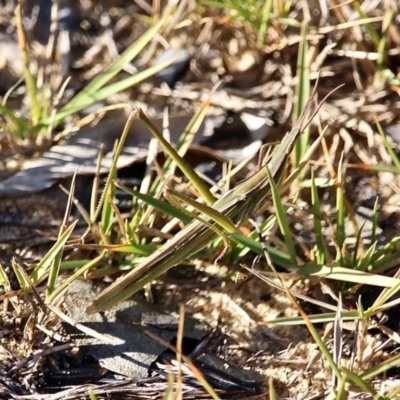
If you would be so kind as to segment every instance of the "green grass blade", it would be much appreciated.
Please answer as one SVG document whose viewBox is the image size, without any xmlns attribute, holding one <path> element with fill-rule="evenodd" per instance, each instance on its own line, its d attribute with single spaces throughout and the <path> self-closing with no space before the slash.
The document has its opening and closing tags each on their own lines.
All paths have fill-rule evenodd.
<svg viewBox="0 0 400 400">
<path fill-rule="evenodd" d="M 298 83 L 296 92 L 297 98 L 295 107 L 296 109 L 296 119 L 300 116 L 305 105 L 310 97 L 310 81 L 309 77 L 308 52 L 307 29 L 308 31 L 307 25 L 303 22 L 301 30 L 301 39 L 299 47 L 297 66 L 297 75 Z M 295 167 L 297 167 L 309 147 L 310 130 L 308 126 L 301 137 L 297 142 L 295 148 Z"/>
<path fill-rule="evenodd" d="M 165 68 L 175 60 L 171 59 L 163 63 L 158 64 L 134 75 L 111 84 L 95 92 L 88 92 L 85 90 L 79 93 L 79 99 L 73 99 L 58 111 L 54 119 L 54 124 L 56 125 L 60 123 L 68 116 L 94 104 L 108 98 L 110 96 L 127 89 L 132 86 L 137 84 L 150 77 Z M 41 124 L 46 125 L 52 121 L 48 118 L 40 122 Z"/>
<path fill-rule="evenodd" d="M 198 191 L 203 199 L 210 205 L 214 204 L 215 200 L 214 196 L 211 193 L 208 188 L 186 161 L 182 158 L 172 146 L 167 142 L 163 136 L 151 122 L 144 114 L 141 110 L 138 110 L 140 120 L 142 120 L 153 135 L 160 143 L 166 152 L 177 165 L 185 175 L 187 178 Z"/>
<path fill-rule="evenodd" d="M 39 101 L 36 85 L 36 81 L 32 73 L 30 63 L 30 58 L 28 52 L 26 38 L 23 27 L 21 2 L 20 4 L 19 2 L 16 8 L 17 30 L 18 41 L 21 52 L 24 68 L 25 85 L 29 96 L 31 108 L 31 117 L 32 125 L 35 126 L 41 118 L 41 114 L 42 110 Z"/>
<path fill-rule="evenodd" d="M 302 315 L 305 320 L 308 329 L 314 340 L 318 346 L 321 352 L 332 369 L 333 372 L 336 376 L 339 381 L 340 382 L 342 378 L 342 375 L 338 367 L 338 366 L 333 359 L 326 345 L 322 339 L 318 332 L 312 323 L 308 320 L 308 316 L 304 313 L 304 315 Z"/>
<path fill-rule="evenodd" d="M 187 151 L 203 121 L 212 97 L 221 83 L 217 83 L 211 90 L 206 100 L 202 103 L 200 108 L 196 112 L 190 121 L 176 144 L 176 152 L 183 158 Z M 165 178 L 168 179 L 168 177 L 173 176 L 177 165 L 171 157 L 168 157 L 163 166 L 163 173 Z M 161 192 L 164 182 L 160 177 L 157 177 L 151 187 L 150 193 L 156 195 Z M 202 187 L 196 189 L 201 193 Z"/>
<path fill-rule="evenodd" d="M 93 268 L 105 257 L 106 251 L 102 251 L 100 255 L 86 263 L 80 269 L 70 276 L 57 288 L 50 294 L 46 298 L 45 304 L 51 304 L 63 291 L 67 289 L 69 285 L 85 273 L 85 272 L 89 271 Z"/>
<path fill-rule="evenodd" d="M 400 355 L 397 355 L 393 357 L 388 359 L 387 359 L 382 363 L 368 369 L 362 373 L 361 372 L 360 378 L 364 380 L 368 380 L 368 381 L 382 375 L 391 368 L 399 367 L 400 363 Z"/>
<path fill-rule="evenodd" d="M 385 264 L 386 260 L 385 259 L 393 260 L 392 255 L 399 257 L 399 253 L 398 253 L 400 245 L 400 237 L 394 237 L 390 242 L 385 244 L 381 249 L 377 250 L 375 254 L 373 255 L 372 260 L 373 263 L 375 268 L 377 267 L 381 267 L 384 262 Z"/>
<path fill-rule="evenodd" d="M 164 201 L 157 199 L 152 196 L 141 193 L 139 191 L 131 189 L 117 182 L 116 181 L 115 186 L 134 196 L 163 213 L 171 216 L 177 218 L 186 223 L 190 223 L 193 219 L 184 212 L 172 205 Z"/>
<path fill-rule="evenodd" d="M 347 391 L 346 384 L 347 382 L 346 375 L 342 375 L 342 379 L 339 382 L 339 383 L 336 395 L 336 400 L 346 400 L 347 398 Z"/>
<path fill-rule="evenodd" d="M 370 38 L 375 46 L 375 49 L 378 50 L 381 35 L 376 31 L 372 23 L 368 22 L 369 19 L 367 14 L 364 11 L 358 2 L 353 2 L 352 5 L 358 13 L 360 17 L 360 20 L 363 20 L 368 21 L 363 23 L 363 25 L 366 29 L 368 32 Z"/>
<path fill-rule="evenodd" d="M 163 19 L 156 24 L 148 29 L 145 33 L 128 47 L 107 69 L 104 73 L 101 74 L 96 78 L 87 86 L 85 91 L 92 94 L 98 91 L 102 88 L 114 77 L 123 69 L 125 65 L 132 61 L 145 47 L 154 37 L 160 29 L 164 23 Z M 77 98 L 78 96 L 75 99 L 77 102 Z"/>
<path fill-rule="evenodd" d="M 113 222 L 115 215 L 114 209 L 111 204 L 115 201 L 115 187 L 113 182 L 116 177 L 116 170 L 113 170 L 113 175 L 109 174 L 108 179 L 110 181 L 110 185 L 107 186 L 107 190 L 104 194 L 104 203 L 101 212 L 101 219 L 100 224 L 105 235 L 109 241 L 111 233 L 112 232 Z"/>
<path fill-rule="evenodd" d="M 171 59 L 166 62 L 147 69 L 128 78 L 116 82 L 106 87 L 104 86 L 122 70 L 124 66 L 136 57 L 156 34 L 164 23 L 163 20 L 158 23 L 149 29 L 119 56 L 108 68 L 90 83 L 85 89 L 80 92 L 58 111 L 54 119 L 47 118 L 39 122 L 41 125 L 47 125 L 52 122 L 56 125 L 63 121 L 66 117 L 110 96 L 111 95 L 122 91 L 156 73 L 175 60 Z"/>
<path fill-rule="evenodd" d="M 383 71 L 386 68 L 384 64 L 385 59 L 387 55 L 385 51 L 388 41 L 389 30 L 393 22 L 396 12 L 392 10 L 384 17 L 386 17 L 383 22 L 382 32 L 378 36 L 379 44 L 378 42 L 377 53 L 378 53 L 377 66 L 379 71 Z"/>
<path fill-rule="evenodd" d="M 62 261 L 61 265 L 61 269 L 63 270 L 67 270 L 79 268 L 88 263 L 91 260 L 85 259 L 80 259 L 78 260 Z"/>
<path fill-rule="evenodd" d="M 88 392 L 90 400 L 98 400 L 97 396 L 94 394 L 96 393 L 94 393 L 92 388 L 89 388 Z"/>
<path fill-rule="evenodd" d="M 383 295 L 380 295 L 368 311 L 367 315 L 371 315 L 377 311 L 392 297 L 397 293 L 400 291 L 400 280 L 398 280 L 398 283 L 390 287 L 385 291 L 384 291 Z"/>
<path fill-rule="evenodd" d="M 57 279 L 58 278 L 61 264 L 63 252 L 63 247 L 54 258 L 53 262 L 52 262 L 50 267 L 49 272 L 48 282 L 46 290 L 46 296 L 50 295 L 55 289 L 56 285 Z"/>
<path fill-rule="evenodd" d="M 8 128 L 10 129 L 14 136 L 18 137 L 19 138 L 25 138 L 29 133 L 29 128 L 25 121 L 21 118 L 16 115 L 15 114 L 12 110 L 7 107 L 3 105 L 0 105 L 0 111 L 4 116 L 7 120 L 8 124 Z"/>
<path fill-rule="evenodd" d="M 372 257 L 376 250 L 377 245 L 377 241 L 371 245 L 362 258 L 358 261 L 357 265 L 357 269 L 361 271 L 366 271 L 370 269 L 371 269 L 371 261 Z"/>
<path fill-rule="evenodd" d="M 311 201 L 314 218 L 314 225 L 315 243 L 316 251 L 315 249 L 317 265 L 323 265 L 325 261 L 325 252 L 323 235 L 322 230 L 322 217 L 321 212 L 318 192 L 315 180 L 314 170 L 312 170 L 311 183 Z"/>
<path fill-rule="evenodd" d="M 342 265 L 344 262 L 343 251 L 344 251 L 343 247 L 345 242 L 346 235 L 345 228 L 345 214 L 344 193 L 342 185 L 342 181 L 341 177 L 342 173 L 342 169 L 343 153 L 340 160 L 337 174 L 338 178 L 336 190 L 336 215 L 337 213 L 336 220 L 337 225 L 336 228 L 336 242 L 340 252 L 340 258 Z"/>
<path fill-rule="evenodd" d="M 373 274 L 361 271 L 353 270 L 339 266 L 325 266 L 309 264 L 298 268 L 296 272 L 302 275 L 309 276 L 316 276 L 341 281 L 364 284 L 382 287 L 393 287 L 400 284 L 400 279 L 381 275 Z"/>
<path fill-rule="evenodd" d="M 112 177 L 116 176 L 117 170 L 117 162 L 120 155 L 122 151 L 126 138 L 127 137 L 134 118 L 135 118 L 136 113 L 132 112 L 129 116 L 125 125 L 123 132 L 116 148 L 113 156 L 113 160 L 107 180 L 102 194 L 96 209 L 92 217 L 92 224 L 96 221 L 99 216 L 105 202 L 107 193 L 110 193 L 110 189 L 112 184 Z"/>
<path fill-rule="evenodd" d="M 64 232 L 53 246 L 47 253 L 40 262 L 35 268 L 33 272 L 31 273 L 30 278 L 33 284 L 37 283 L 42 279 L 49 269 L 51 264 L 56 257 L 59 252 L 64 248 L 65 244 L 69 238 L 73 231 L 78 221 L 74 221 Z"/>
<path fill-rule="evenodd" d="M 264 255 L 264 250 L 262 244 L 250 237 L 244 235 L 238 232 L 229 234 L 229 237 L 237 243 L 248 248 L 253 252 L 261 256 Z M 292 263 L 290 255 L 282 251 L 270 246 L 267 246 L 268 253 L 270 256 L 273 263 L 281 267 L 289 270 L 289 269 L 293 268 L 293 263 Z"/>
<path fill-rule="evenodd" d="M 170 193 L 169 191 L 165 193 L 169 201 L 179 209 L 188 214 L 192 218 L 197 220 L 211 229 L 215 231 L 220 238 L 222 238 L 227 249 L 229 246 L 229 242 L 226 236 L 226 232 L 232 232 L 236 231 L 236 227 L 229 218 L 207 206 L 201 204 L 177 192 Z M 211 222 L 207 219 L 202 218 L 202 216 L 198 215 L 191 211 L 187 208 L 183 208 L 179 203 L 173 196 L 176 196 L 190 205 L 195 209 L 201 213 L 209 218 Z M 215 225 L 218 224 L 227 231 L 225 232 Z"/>
<path fill-rule="evenodd" d="M 175 197 L 185 202 L 192 207 L 203 214 L 209 217 L 210 219 L 218 224 L 228 232 L 230 233 L 236 231 L 236 227 L 232 221 L 229 218 L 218 211 L 212 208 L 198 202 L 176 191 L 172 190 L 168 190 L 167 192 L 170 196 Z"/>
<path fill-rule="evenodd" d="M 261 20 L 260 27 L 258 31 L 257 40 L 257 48 L 260 49 L 264 43 L 266 33 L 271 16 L 272 0 L 266 0 L 263 5 L 261 13 Z"/>
<path fill-rule="evenodd" d="M 167 199 L 174 205 L 179 209 L 180 209 L 194 219 L 199 221 L 204 225 L 213 230 L 219 237 L 223 239 L 226 247 L 229 247 L 229 242 L 224 231 L 223 231 L 213 223 L 199 215 L 197 215 L 192 211 L 187 208 L 183 208 L 179 203 L 179 202 L 175 200 L 173 196 L 168 195 Z M 230 230 L 235 230 L 235 227 L 230 220 L 215 211 L 208 208 L 206 213 L 202 214 L 210 217 L 212 222 L 212 217 L 209 215 L 218 215 L 217 217 L 218 219 L 217 224 L 219 223 L 218 221 L 222 221 L 223 224 L 227 223 Z M 192 204 L 198 207 L 197 209 L 201 211 L 207 208 L 205 205 L 200 205 L 194 200 L 188 198 L 183 201 L 188 201 L 188 204 Z"/>
<path fill-rule="evenodd" d="M 301 325 L 305 324 L 304 319 L 300 316 L 298 317 L 285 317 L 273 319 L 265 321 L 265 323 L 286 326 L 290 326 Z M 321 313 L 323 314 L 311 315 L 308 316 L 309 320 L 314 324 L 321 323 L 326 324 L 334 321 L 336 317 L 336 313 Z M 360 319 L 359 311 L 342 311 L 342 321 L 354 321 Z"/>
<path fill-rule="evenodd" d="M 158 245 L 148 244 L 142 244 L 138 245 L 130 244 L 128 245 L 122 244 L 120 245 L 116 245 L 111 247 L 110 250 L 117 253 L 119 252 L 122 253 L 134 254 L 139 256 L 143 256 L 145 257 L 150 255 L 160 247 Z"/>
<path fill-rule="evenodd" d="M 11 265 L 16 276 L 19 284 L 22 291 L 26 292 L 30 291 L 31 287 L 31 286 L 26 276 L 21 269 L 22 267 L 18 264 L 14 258 L 11 261 Z"/>
<path fill-rule="evenodd" d="M 372 398 L 377 398 L 378 394 L 374 388 L 366 382 L 366 380 L 356 374 L 345 368 L 342 368 L 343 374 L 347 379 L 349 381 L 374 397 Z"/>
<path fill-rule="evenodd" d="M 275 209 L 277 220 L 282 234 L 288 250 L 293 267 L 297 267 L 297 256 L 295 246 L 293 241 L 292 234 L 287 218 L 285 209 L 281 200 L 277 186 L 271 173 L 267 167 L 266 172 L 268 177 L 271 189 L 271 193 L 273 202 Z"/>
<path fill-rule="evenodd" d="M 279 397 L 277 391 L 276 392 L 275 388 L 273 384 L 273 380 L 271 376 L 269 379 L 268 385 L 269 389 L 269 399 L 272 400 L 279 400 Z"/>
</svg>

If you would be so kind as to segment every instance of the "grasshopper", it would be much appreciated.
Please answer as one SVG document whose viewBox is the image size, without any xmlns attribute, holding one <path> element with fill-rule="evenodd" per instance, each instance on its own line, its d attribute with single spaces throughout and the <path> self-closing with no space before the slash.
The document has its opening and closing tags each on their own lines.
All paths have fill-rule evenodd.
<svg viewBox="0 0 400 400">
<path fill-rule="evenodd" d="M 107 309 L 125 300 L 149 283 L 170 269 L 204 248 L 218 236 L 217 229 L 213 229 L 208 225 L 216 223 L 210 217 L 202 212 L 199 219 L 194 220 L 151 255 L 146 258 L 143 263 L 127 274 L 119 279 L 106 289 L 97 297 L 88 311 L 95 312 Z M 326 98 L 325 97 L 305 124 L 304 123 L 311 107 L 316 93 L 317 83 L 310 97 L 292 130 L 285 135 L 280 144 L 274 151 L 270 157 L 256 173 L 226 193 L 213 204 L 212 208 L 232 220 L 240 227 L 244 222 L 250 213 L 256 209 L 257 205 L 268 197 L 270 191 L 267 173 L 267 167 L 275 181 L 279 180 L 286 168 L 286 162 L 295 145 L 297 139 L 314 117 Z M 207 224 L 202 223 L 201 220 L 206 220 Z"/>
</svg>

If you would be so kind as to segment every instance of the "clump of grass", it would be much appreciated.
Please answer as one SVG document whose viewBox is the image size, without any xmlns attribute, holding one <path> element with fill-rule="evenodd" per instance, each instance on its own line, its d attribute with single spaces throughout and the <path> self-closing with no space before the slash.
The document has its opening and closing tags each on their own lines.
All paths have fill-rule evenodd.
<svg viewBox="0 0 400 400">
<path fill-rule="evenodd" d="M 113 80 L 122 69 L 138 55 L 160 30 L 165 23 L 163 19 L 150 28 L 139 38 L 134 42 L 113 62 L 84 88 L 62 106 L 58 108 L 56 101 L 43 95 L 42 103 L 39 99 L 38 94 L 41 88 L 36 86 L 30 62 L 28 46 L 22 24 L 22 11 L 20 3 L 17 8 L 17 23 L 19 42 L 24 62 L 25 82 L 27 92 L 31 106 L 31 114 L 28 120 L 23 118 L 4 104 L 0 104 L 0 110 L 7 122 L 12 133 L 16 138 L 27 139 L 34 143 L 38 136 L 48 133 L 49 129 L 53 129 L 63 123 L 67 117 L 129 88 L 152 76 L 169 65 L 174 59 L 153 66 L 126 78 L 114 81 Z M 59 88 L 61 96 L 64 90 L 68 80 Z"/>
<path fill-rule="evenodd" d="M 251 252 L 260 257 L 265 256 L 272 270 L 280 267 L 306 281 L 312 278 L 331 296 L 332 301 L 323 301 L 294 287 L 288 287 L 285 272 L 271 274 L 247 266 L 247 271 L 286 294 L 299 317 L 269 319 L 263 322 L 278 325 L 306 325 L 319 350 L 319 355 L 329 366 L 329 375 L 334 377 L 323 382 L 333 398 L 341 399 L 349 396 L 353 387 L 370 398 L 392 399 L 398 397 L 399 388 L 376 390 L 376 378 L 399 364 L 399 355 L 388 356 L 374 365 L 349 363 L 342 355 L 344 331 L 343 324 L 351 322 L 358 328 L 358 340 L 361 344 L 369 326 L 377 328 L 394 342 L 399 342 L 397 333 L 372 320 L 382 312 L 398 305 L 399 277 L 390 272 L 397 263 L 400 253 L 400 242 L 397 236 L 380 246 L 377 228 L 380 211 L 377 200 L 373 209 L 372 226 L 368 247 L 362 243 L 362 229 L 354 221 L 354 212 L 345 189 L 349 165 L 346 154 L 338 152 L 337 162 L 330 157 L 328 129 L 320 127 L 320 136 L 314 143 L 311 139 L 312 130 L 300 124 L 302 119 L 310 116 L 310 78 L 317 68 L 327 85 L 352 75 L 358 91 L 367 82 L 390 84 L 398 92 L 399 82 L 387 64 L 387 51 L 392 39 L 394 10 L 387 9 L 383 18 L 369 17 L 356 2 L 333 7 L 325 20 L 337 18 L 337 25 L 312 26 L 305 17 L 308 5 L 304 1 L 294 10 L 290 3 L 265 1 L 244 2 L 224 1 L 203 3 L 213 7 L 225 8 L 229 24 L 234 19 L 245 24 L 256 35 L 258 49 L 263 49 L 263 56 L 287 49 L 297 43 L 295 77 L 289 76 L 290 65 L 280 65 L 285 72 L 286 92 L 295 96 L 295 101 L 288 110 L 297 131 L 304 130 L 293 155 L 288 155 L 292 143 L 285 141 L 265 164 L 263 179 L 250 181 L 251 185 L 239 186 L 226 197 L 218 198 L 219 184 L 209 190 L 183 159 L 211 98 L 200 108 L 175 148 L 167 143 L 142 112 L 130 116 L 114 155 L 114 161 L 104 190 L 100 198 L 94 193 L 87 223 L 95 241 L 91 249 L 98 253 L 90 260 L 63 262 L 63 254 L 69 247 L 79 247 L 79 243 L 69 240 L 76 224 L 66 218 L 55 244 L 28 275 L 16 261 L 12 265 L 22 290 L 31 291 L 41 282 L 48 278 L 45 305 L 51 306 L 73 280 L 85 275 L 93 278 L 128 271 L 127 275 L 105 292 L 95 304 L 98 308 L 108 307 L 139 290 L 173 266 L 188 258 L 194 257 L 208 261 L 228 260 L 235 265 Z M 110 67 L 64 106 L 56 110 L 37 104 L 32 75 L 26 61 L 26 85 L 31 97 L 32 115 L 30 119 L 19 118 L 16 112 L 3 105 L 0 109 L 11 125 L 16 136 L 33 140 L 52 126 L 61 125 L 68 116 L 140 81 L 157 70 L 151 69 L 122 81 L 110 83 L 125 64 L 131 60 L 154 36 L 161 28 L 162 22 L 151 28 Z M 164 148 L 169 157 L 162 167 L 157 166 L 158 176 L 147 192 L 126 187 L 116 182 L 116 164 L 132 119 L 140 117 Z M 353 34 L 369 62 L 361 66 L 366 80 L 355 66 L 344 78 L 326 61 L 330 56 L 345 57 L 349 49 L 335 49 L 334 42 L 320 48 L 322 34 L 329 42 L 336 33 L 344 43 L 352 43 Z M 310 191 L 309 215 L 312 220 L 312 235 L 315 241 L 308 247 L 299 245 L 291 213 L 304 188 Z M 364 169 L 375 173 L 388 172 L 398 175 L 399 161 L 379 124 L 377 128 L 394 166 L 380 165 L 363 165 Z M 381 287 L 381 292 L 370 307 L 364 307 L 361 297 L 355 300 L 353 309 L 341 300 L 358 294 L 361 286 Z M 115 190 L 118 186 L 133 197 L 132 216 L 124 220 L 115 204 Z M 177 192 L 170 181 L 175 175 L 175 168 L 182 170 L 195 198 Z M 329 223 L 324 208 L 327 191 L 334 194 L 332 233 L 328 238 L 325 227 Z M 334 343 L 332 350 L 316 327 L 316 323 L 332 324 Z M 160 215 L 168 217 L 168 228 L 161 227 L 159 236 L 141 234 L 140 227 L 152 228 L 155 233 Z M 329 311 L 308 316 L 301 306 L 301 301 L 307 301 Z M 78 269 L 57 287 L 57 280 L 61 268 Z M 288 34 L 283 40 L 268 47 L 268 33 Z M 6 271 L 0 267 L 0 279 L 7 292 L 12 292 Z M 254 227 L 245 219 L 262 213 L 266 218 Z M 321 144 L 325 158 L 319 162 L 312 161 L 312 153 L 318 151 Z M 173 398 L 182 394 L 174 393 L 172 377 L 165 398 Z M 346 22 L 344 10 L 358 14 L 359 19 Z M 178 241 L 162 242 L 178 229 Z M 350 50 L 352 66 L 356 65 L 359 52 Z M 270 378 L 270 398 L 279 398 Z M 331 179 L 319 175 L 322 163 Z M 288 26 L 300 28 L 293 34 L 286 32 Z M 280 242 L 272 237 L 271 232 L 279 231 Z M 330 134 L 336 138 L 340 137 L 334 126 Z M 284 201 L 283 194 L 288 192 L 292 195 Z M 27 51 L 21 35 L 21 49 Z M 356 239 L 349 245 L 349 235 Z"/>
</svg>

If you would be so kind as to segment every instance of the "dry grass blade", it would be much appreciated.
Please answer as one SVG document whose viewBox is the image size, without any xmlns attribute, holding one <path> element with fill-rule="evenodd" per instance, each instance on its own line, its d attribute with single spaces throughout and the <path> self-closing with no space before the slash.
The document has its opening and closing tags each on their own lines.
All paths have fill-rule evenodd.
<svg viewBox="0 0 400 400">
<path fill-rule="evenodd" d="M 84 333 L 90 336 L 103 342 L 112 344 L 117 345 L 115 344 L 120 344 L 120 340 L 116 338 L 111 338 L 101 334 L 96 331 L 95 330 L 84 325 L 76 322 L 70 317 L 61 311 L 56 307 L 52 305 L 48 304 L 47 307 L 57 315 L 64 321 Z"/>
<path fill-rule="evenodd" d="M 150 331 L 145 331 L 148 336 L 155 340 L 159 342 L 168 348 L 172 350 L 177 354 L 177 358 L 179 358 L 187 364 L 191 371 L 198 381 L 210 395 L 214 400 L 220 400 L 219 396 L 218 396 L 214 390 L 203 376 L 199 369 L 195 366 L 191 360 L 180 352 L 178 348 L 176 348 L 163 339 L 159 337 Z M 183 364 L 180 364 L 180 368 L 181 366 Z"/>
</svg>

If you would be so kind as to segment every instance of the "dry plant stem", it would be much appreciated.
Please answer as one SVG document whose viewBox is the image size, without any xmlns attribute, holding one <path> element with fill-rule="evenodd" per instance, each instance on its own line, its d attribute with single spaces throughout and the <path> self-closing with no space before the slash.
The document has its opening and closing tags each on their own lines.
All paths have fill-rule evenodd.
<svg viewBox="0 0 400 400">
<path fill-rule="evenodd" d="M 176 355 L 178 366 L 177 388 L 176 389 L 176 398 L 182 399 L 182 344 L 184 329 L 184 320 L 185 312 L 184 307 L 182 304 L 179 309 L 179 320 L 177 338 L 177 350 Z"/>
<path fill-rule="evenodd" d="M 208 383 L 199 370 L 193 363 L 190 358 L 180 353 L 181 359 L 187 364 L 191 371 L 194 376 L 204 388 L 212 397 L 215 400 L 220 400 L 220 399 L 213 389 Z M 150 331 L 145 330 L 145 333 L 154 340 L 155 340 L 174 352 L 178 354 L 179 350 L 163 339 L 159 337 Z"/>
<path fill-rule="evenodd" d="M 46 306 L 64 321 L 84 333 L 90 336 L 106 343 L 109 343 L 114 345 L 119 343 L 116 339 L 112 339 L 106 336 L 99 333 L 93 329 L 86 326 L 82 324 L 76 322 L 71 318 L 56 307 L 50 304 Z"/>
</svg>

